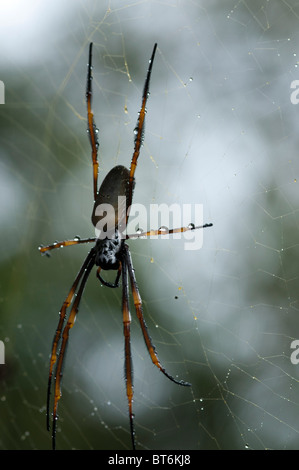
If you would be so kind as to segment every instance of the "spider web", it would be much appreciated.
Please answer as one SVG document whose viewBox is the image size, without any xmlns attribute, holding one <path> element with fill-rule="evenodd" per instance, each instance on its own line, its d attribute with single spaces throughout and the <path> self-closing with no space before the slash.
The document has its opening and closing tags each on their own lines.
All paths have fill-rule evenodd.
<svg viewBox="0 0 299 470">
<path fill-rule="evenodd" d="M 191 390 L 173 385 L 151 364 L 133 311 L 132 342 L 134 370 L 134 407 L 138 449 L 298 449 L 299 427 L 299 365 L 291 361 L 291 342 L 299 338 L 298 317 L 298 118 L 299 106 L 291 102 L 291 83 L 297 79 L 299 8 L 297 1 L 145 1 L 55 1 L 48 3 L 30 0 L 24 5 L 16 1 L 1 7 L 1 79 L 5 86 L 5 105 L 1 105 L 1 308 L 0 337 L 5 346 L 5 364 L 0 366 L 0 448 L 5 449 L 49 449 L 51 439 L 45 428 L 45 407 L 49 352 L 61 305 L 89 248 L 83 245 L 59 250 L 48 259 L 40 257 L 37 246 L 77 236 L 94 236 L 90 220 L 92 197 L 90 148 L 86 134 L 85 85 L 88 43 L 94 41 L 94 110 L 100 138 L 100 180 L 115 164 L 129 165 L 133 147 L 133 134 L 147 67 L 154 42 L 159 46 L 153 69 L 144 143 L 136 173 L 134 201 L 147 206 L 152 203 L 203 203 L 205 221 L 215 225 L 203 232 L 203 248 L 195 252 L 184 250 L 184 240 L 131 240 L 130 247 L 147 323 L 162 363 L 170 373 L 193 384 Z M 57 435 L 58 449 L 129 449 L 130 441 L 124 381 L 121 290 L 101 287 L 92 272 L 86 289 L 67 353 Z"/>
</svg>

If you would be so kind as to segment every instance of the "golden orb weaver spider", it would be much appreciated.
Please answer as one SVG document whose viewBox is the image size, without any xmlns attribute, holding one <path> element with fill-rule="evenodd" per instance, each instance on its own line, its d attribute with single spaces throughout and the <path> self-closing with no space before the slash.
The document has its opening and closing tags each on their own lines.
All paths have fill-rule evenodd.
<svg viewBox="0 0 299 470">
<path fill-rule="evenodd" d="M 122 306 L 125 347 L 125 380 L 129 414 L 130 432 L 132 448 L 136 449 L 133 407 L 133 383 L 130 332 L 131 317 L 129 307 L 129 296 L 128 275 L 130 281 L 134 304 L 145 342 L 153 364 L 169 379 L 178 385 L 187 386 L 192 385 L 182 380 L 177 380 L 167 372 L 161 364 L 144 320 L 141 297 L 138 289 L 129 248 L 125 241 L 126 239 L 178 233 L 213 226 L 209 224 L 195 227 L 192 223 L 187 227 L 168 229 L 162 228 L 134 234 L 122 236 L 122 231 L 127 225 L 132 199 L 135 181 L 134 177 L 143 137 L 144 125 L 151 73 L 157 45 L 154 46 L 150 60 L 142 96 L 142 102 L 135 131 L 134 151 L 131 163 L 130 170 L 119 165 L 114 168 L 107 174 L 98 191 L 98 130 L 95 124 L 92 109 L 92 43 L 89 45 L 89 59 L 87 69 L 87 77 L 86 94 L 88 131 L 92 154 L 94 205 L 92 215 L 92 222 L 95 227 L 103 219 L 103 215 L 97 216 L 98 210 L 108 199 L 113 208 L 115 216 L 109 236 L 80 239 L 79 237 L 59 242 L 46 246 L 40 245 L 39 249 L 42 254 L 48 254 L 49 251 L 60 247 L 92 242 L 96 243 L 86 257 L 61 308 L 58 325 L 54 336 L 50 358 L 47 394 L 47 429 L 50 430 L 50 398 L 54 368 L 55 365 L 54 388 L 54 399 L 52 419 L 52 448 L 56 449 L 56 429 L 58 404 L 62 395 L 61 388 L 62 372 L 70 330 L 74 324 L 84 289 L 88 278 L 94 265 L 98 266 L 96 274 L 102 285 L 113 288 L 117 287 L 122 277 Z M 111 270 L 117 270 L 116 278 L 113 284 L 102 279 L 100 271 Z M 117 204 L 119 195 L 125 198 L 125 205 L 119 213 Z M 66 312 L 70 308 L 68 318 Z"/>
</svg>

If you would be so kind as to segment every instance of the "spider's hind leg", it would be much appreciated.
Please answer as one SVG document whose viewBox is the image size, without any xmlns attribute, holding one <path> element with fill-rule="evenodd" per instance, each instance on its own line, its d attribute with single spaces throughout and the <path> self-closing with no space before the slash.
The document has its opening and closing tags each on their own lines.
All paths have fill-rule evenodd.
<svg viewBox="0 0 299 470">
<path fill-rule="evenodd" d="M 191 386 L 191 383 L 182 380 L 178 380 L 169 374 L 161 364 L 156 351 L 155 347 L 149 334 L 147 326 L 144 319 L 142 305 L 142 301 L 137 284 L 131 257 L 128 245 L 124 244 L 125 255 L 125 259 L 127 264 L 131 285 L 133 295 L 133 299 L 136 311 L 137 316 L 141 327 L 144 339 L 149 353 L 153 363 L 168 379 L 175 383 L 179 385 L 186 386 Z"/>
<path fill-rule="evenodd" d="M 52 419 L 52 448 L 55 449 L 56 445 L 56 426 L 58 417 L 57 413 L 58 403 L 61 397 L 61 390 L 62 372 L 69 335 L 69 330 L 73 327 L 79 307 L 80 301 L 89 275 L 94 265 L 95 252 L 93 248 L 89 253 L 81 267 L 71 288 L 64 302 L 60 311 L 59 320 L 55 335 L 53 341 L 50 361 L 48 382 L 47 395 L 47 429 L 50 430 L 50 397 L 52 385 L 52 380 L 54 377 L 54 399 Z M 68 316 L 67 324 L 63 327 L 67 314 L 67 310 L 71 305 L 71 310 Z M 57 350 L 60 343 L 60 351 Z M 55 365 L 56 369 L 53 375 Z"/>
</svg>

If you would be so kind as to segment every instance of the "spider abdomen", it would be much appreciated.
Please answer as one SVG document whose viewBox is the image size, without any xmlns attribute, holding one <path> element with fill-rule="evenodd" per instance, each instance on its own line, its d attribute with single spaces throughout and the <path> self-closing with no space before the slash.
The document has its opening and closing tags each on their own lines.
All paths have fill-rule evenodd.
<svg viewBox="0 0 299 470">
<path fill-rule="evenodd" d="M 116 230 L 123 232 L 126 226 L 127 214 L 129 203 L 129 177 L 130 173 L 128 169 L 122 165 L 118 165 L 113 168 L 106 176 L 99 189 L 94 205 L 91 219 L 93 224 L 96 229 L 96 236 L 102 240 L 106 238 L 111 239 L 115 237 Z"/>
</svg>

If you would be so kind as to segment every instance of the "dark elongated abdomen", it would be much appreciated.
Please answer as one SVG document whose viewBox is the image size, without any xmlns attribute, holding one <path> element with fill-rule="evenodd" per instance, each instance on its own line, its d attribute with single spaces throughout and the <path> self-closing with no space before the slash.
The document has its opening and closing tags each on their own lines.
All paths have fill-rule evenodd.
<svg viewBox="0 0 299 470">
<path fill-rule="evenodd" d="M 102 233 L 104 228 L 107 233 L 106 237 L 110 238 L 109 234 L 114 236 L 115 230 L 123 231 L 126 226 L 126 215 L 129 203 L 129 171 L 126 167 L 119 165 L 113 168 L 106 176 L 103 181 L 98 192 L 94 205 L 91 219 L 93 224 L 97 230 L 97 234 Z"/>
</svg>

